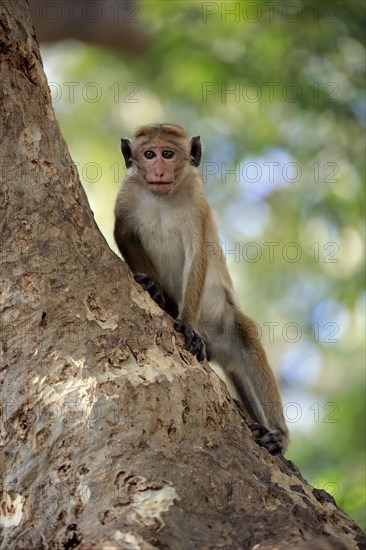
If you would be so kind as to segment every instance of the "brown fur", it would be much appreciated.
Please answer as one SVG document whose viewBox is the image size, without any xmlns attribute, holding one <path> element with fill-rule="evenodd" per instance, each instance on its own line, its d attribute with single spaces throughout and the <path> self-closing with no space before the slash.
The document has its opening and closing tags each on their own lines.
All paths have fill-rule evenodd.
<svg viewBox="0 0 366 550">
<path fill-rule="evenodd" d="M 140 127 L 135 133 L 131 144 L 132 158 L 132 167 L 127 174 L 117 198 L 115 210 L 115 238 L 121 252 L 134 273 L 142 272 L 152 278 L 172 302 L 176 304 L 179 313 L 178 317 L 199 332 L 206 345 L 209 356 L 220 363 L 228 377 L 232 380 L 242 401 L 255 421 L 268 429 L 282 451 L 287 448 L 288 434 L 283 415 L 279 390 L 260 341 L 255 323 L 241 312 L 236 303 L 230 276 L 223 258 L 218 235 L 212 212 L 205 197 L 200 173 L 192 164 L 192 150 L 186 131 L 180 126 L 172 124 L 152 124 Z M 164 158 L 165 151 L 173 151 L 173 158 Z M 146 151 L 152 151 L 153 158 L 146 158 Z"/>
</svg>

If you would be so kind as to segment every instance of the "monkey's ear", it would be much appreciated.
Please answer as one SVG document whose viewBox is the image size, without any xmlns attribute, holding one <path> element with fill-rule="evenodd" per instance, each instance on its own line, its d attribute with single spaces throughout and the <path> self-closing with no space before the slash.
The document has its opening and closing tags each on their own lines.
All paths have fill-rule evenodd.
<svg viewBox="0 0 366 550">
<path fill-rule="evenodd" d="M 192 137 L 190 141 L 191 145 L 191 150 L 190 154 L 191 158 L 191 164 L 194 166 L 198 167 L 200 163 L 201 159 L 202 151 L 200 139 L 200 136 L 194 136 L 196 137 Z"/>
<path fill-rule="evenodd" d="M 122 138 L 121 141 L 121 149 L 125 162 L 126 168 L 130 168 L 132 165 L 132 159 L 131 144 L 130 140 L 126 138 Z"/>
</svg>

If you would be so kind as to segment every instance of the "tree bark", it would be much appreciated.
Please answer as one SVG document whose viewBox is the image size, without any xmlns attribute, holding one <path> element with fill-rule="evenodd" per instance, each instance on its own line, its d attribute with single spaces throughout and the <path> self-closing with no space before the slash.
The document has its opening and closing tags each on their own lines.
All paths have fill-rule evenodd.
<svg viewBox="0 0 366 550">
<path fill-rule="evenodd" d="M 120 53 L 134 55 L 141 53 L 148 46 L 149 40 L 140 22 L 138 1 L 124 0 L 55 0 L 48 2 L 42 0 L 28 0 L 33 23 L 36 29 L 37 37 L 40 42 L 56 42 L 61 40 L 74 39 L 105 47 Z"/>
<path fill-rule="evenodd" d="M 301 547 L 300 542 L 311 541 L 309 548 L 365 548 L 364 534 L 325 491 L 314 489 L 302 477 L 294 465 L 282 457 L 273 457 L 254 442 L 243 412 L 230 397 L 224 385 L 207 365 L 201 366 L 182 346 L 182 340 L 173 331 L 172 322 L 135 283 L 124 262 L 112 252 L 98 229 L 54 115 L 39 52 L 25 2 L 13 0 L 0 4 L 1 102 L 1 233 L 2 245 L 0 286 L 2 415 L 1 432 L 1 549 L 200 549 L 292 549 Z"/>
</svg>

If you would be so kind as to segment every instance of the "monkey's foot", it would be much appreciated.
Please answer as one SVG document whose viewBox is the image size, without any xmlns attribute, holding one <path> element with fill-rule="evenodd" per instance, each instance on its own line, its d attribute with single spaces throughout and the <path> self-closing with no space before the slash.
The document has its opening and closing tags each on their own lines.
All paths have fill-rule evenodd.
<svg viewBox="0 0 366 550">
<path fill-rule="evenodd" d="M 152 299 L 163 309 L 166 310 L 166 304 L 164 296 L 158 285 L 156 284 L 154 280 L 147 275 L 142 273 L 136 273 L 134 276 L 136 282 L 140 284 L 149 294 Z"/>
<path fill-rule="evenodd" d="M 253 435 L 256 441 L 259 445 L 264 447 L 273 455 L 279 455 L 283 453 L 284 448 L 283 439 L 283 435 L 279 429 L 270 430 L 264 426 L 259 424 L 253 424 L 249 427 L 252 429 Z"/>
<path fill-rule="evenodd" d="M 174 321 L 174 329 L 178 332 L 183 333 L 185 340 L 185 348 L 193 354 L 197 356 L 198 361 L 202 362 L 205 358 L 205 345 L 203 341 L 199 335 L 184 321 L 178 318 Z"/>
</svg>

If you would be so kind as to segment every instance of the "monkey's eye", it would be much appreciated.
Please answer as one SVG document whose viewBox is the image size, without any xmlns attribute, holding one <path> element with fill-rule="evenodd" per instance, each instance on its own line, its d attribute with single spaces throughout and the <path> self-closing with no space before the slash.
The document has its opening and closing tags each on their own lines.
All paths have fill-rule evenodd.
<svg viewBox="0 0 366 550">
<path fill-rule="evenodd" d="M 170 150 L 164 150 L 162 153 L 163 158 L 168 159 L 172 158 L 174 155 L 174 151 Z"/>
<path fill-rule="evenodd" d="M 156 153 L 155 152 L 151 150 L 148 150 L 144 152 L 144 154 L 145 158 L 150 159 L 154 158 L 156 155 Z"/>
</svg>

